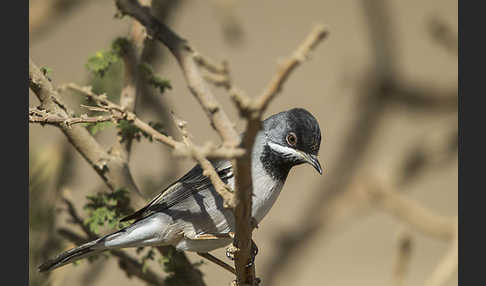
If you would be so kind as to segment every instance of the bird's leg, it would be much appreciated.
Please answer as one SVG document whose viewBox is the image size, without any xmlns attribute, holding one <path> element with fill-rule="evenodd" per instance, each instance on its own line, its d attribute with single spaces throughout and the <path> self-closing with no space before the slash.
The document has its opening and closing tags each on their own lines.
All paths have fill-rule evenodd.
<svg viewBox="0 0 486 286">
<path fill-rule="evenodd" d="M 193 240 L 209 240 L 216 239 L 229 238 L 233 239 L 234 237 L 234 233 L 232 232 L 228 232 L 230 233 L 225 233 L 207 234 L 199 234 L 194 237 L 196 238 L 190 238 Z"/>
<path fill-rule="evenodd" d="M 197 252 L 198 255 L 216 264 L 229 271 L 233 274 L 236 274 L 236 272 L 234 268 L 223 261 L 214 256 L 209 253 L 205 253 Z"/>
</svg>

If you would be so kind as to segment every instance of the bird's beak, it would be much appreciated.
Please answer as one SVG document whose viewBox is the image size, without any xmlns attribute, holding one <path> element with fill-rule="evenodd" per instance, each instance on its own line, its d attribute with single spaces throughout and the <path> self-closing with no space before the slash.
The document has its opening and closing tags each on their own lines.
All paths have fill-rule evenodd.
<svg viewBox="0 0 486 286">
<path fill-rule="evenodd" d="M 320 162 L 318 160 L 316 155 L 309 154 L 302 152 L 300 152 L 305 162 L 309 164 L 314 167 L 319 174 L 322 175 L 323 172 L 321 166 Z"/>
</svg>

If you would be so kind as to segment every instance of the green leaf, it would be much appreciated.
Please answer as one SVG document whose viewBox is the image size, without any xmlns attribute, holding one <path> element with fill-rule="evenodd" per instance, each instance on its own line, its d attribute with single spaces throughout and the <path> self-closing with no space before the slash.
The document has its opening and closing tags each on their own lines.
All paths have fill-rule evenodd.
<svg viewBox="0 0 486 286">
<path fill-rule="evenodd" d="M 108 51 L 99 51 L 93 56 L 89 58 L 87 63 L 86 66 L 88 70 L 101 77 L 103 77 L 112 64 L 118 62 L 119 58 L 118 54 L 112 50 Z"/>
<path fill-rule="evenodd" d="M 133 125 L 130 121 L 126 120 L 120 120 L 118 123 L 117 127 L 119 128 L 119 134 L 122 138 L 121 142 L 123 142 L 126 140 L 131 139 L 135 139 L 138 141 L 140 141 L 142 131 L 137 127 Z"/>
<path fill-rule="evenodd" d="M 135 139 L 140 142 L 141 136 L 142 136 L 147 139 L 151 142 L 153 142 L 152 136 L 145 132 L 139 128 L 132 124 L 132 122 L 125 120 L 120 120 L 117 126 L 120 130 L 119 129 L 119 134 L 122 138 L 121 142 L 122 142 L 128 139 Z M 165 131 L 163 123 L 149 121 L 151 122 L 147 123 L 153 128 L 159 132 L 165 135 L 168 135 Z"/>
<path fill-rule="evenodd" d="M 51 68 L 47 67 L 41 67 L 40 69 L 42 73 L 46 76 L 48 76 L 53 70 Z"/>
<path fill-rule="evenodd" d="M 88 201 L 83 208 L 88 211 L 88 216 L 83 223 L 92 231 L 99 235 L 100 227 L 107 225 L 113 228 L 121 228 L 131 223 L 128 222 L 119 223 L 120 219 L 133 212 L 133 210 L 129 205 L 128 190 L 121 189 L 111 192 L 100 192 L 94 195 L 86 197 Z"/>
<path fill-rule="evenodd" d="M 141 63 L 139 66 L 140 71 L 149 84 L 158 89 L 162 95 L 164 93 L 166 89 L 172 89 L 172 87 L 169 80 L 165 79 L 162 78 L 155 74 L 154 73 L 152 68 L 149 64 L 145 63 Z"/>
<path fill-rule="evenodd" d="M 123 37 L 118 37 L 113 41 L 111 46 L 112 52 L 119 56 L 120 57 L 127 52 L 131 44 L 129 40 L 127 38 Z"/>
<path fill-rule="evenodd" d="M 145 273 L 147 269 L 148 265 L 148 261 L 154 260 L 155 252 L 153 248 L 152 248 L 142 257 L 141 262 L 142 260 L 142 272 Z"/>
<path fill-rule="evenodd" d="M 108 121 L 105 122 L 89 123 L 84 124 L 84 125 L 92 135 L 94 135 L 100 131 L 108 127 L 110 127 L 114 125 L 112 122 Z"/>
</svg>

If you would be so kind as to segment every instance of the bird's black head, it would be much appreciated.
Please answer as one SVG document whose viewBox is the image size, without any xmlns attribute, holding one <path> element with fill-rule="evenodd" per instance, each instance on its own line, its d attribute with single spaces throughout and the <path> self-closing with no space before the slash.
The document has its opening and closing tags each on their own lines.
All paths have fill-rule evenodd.
<svg viewBox="0 0 486 286">
<path fill-rule="evenodd" d="M 300 164 L 307 163 L 311 165 L 322 175 L 322 170 L 317 157 L 319 151 L 321 139 L 321 134 L 318 122 L 313 115 L 306 110 L 301 108 L 296 108 L 270 116 L 263 123 L 263 130 L 266 138 L 266 142 L 261 159 L 268 171 L 270 167 L 274 176 L 279 177 L 283 176 L 286 177 L 291 167 Z M 272 167 L 267 165 L 273 162 Z M 279 170 L 275 170 L 277 165 Z"/>
</svg>

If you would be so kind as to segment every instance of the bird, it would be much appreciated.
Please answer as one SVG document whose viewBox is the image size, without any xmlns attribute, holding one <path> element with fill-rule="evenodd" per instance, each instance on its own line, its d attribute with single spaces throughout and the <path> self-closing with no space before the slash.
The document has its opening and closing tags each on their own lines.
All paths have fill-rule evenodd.
<svg viewBox="0 0 486 286">
<path fill-rule="evenodd" d="M 108 250 L 132 247 L 172 245 L 178 250 L 200 253 L 208 253 L 213 250 L 224 247 L 233 242 L 235 227 L 235 220 L 232 210 L 224 207 L 224 201 L 216 191 L 208 177 L 204 176 L 202 168 L 198 164 L 179 179 L 167 187 L 142 208 L 120 221 L 136 220 L 130 225 L 114 232 L 66 251 L 40 265 L 37 269 L 41 272 L 50 271 L 67 264 Z M 251 172 L 253 191 L 251 217 L 256 224 L 260 223 L 272 207 L 280 194 L 285 182 L 292 167 L 303 164 L 310 164 L 321 176 L 323 171 L 318 156 L 321 140 L 321 131 L 317 120 L 310 112 L 302 108 L 294 108 L 274 114 L 261 122 L 262 126 L 256 135 L 251 155 Z M 234 190 L 234 177 L 232 164 L 230 160 L 219 159 L 210 161 L 223 182 Z"/>
</svg>

